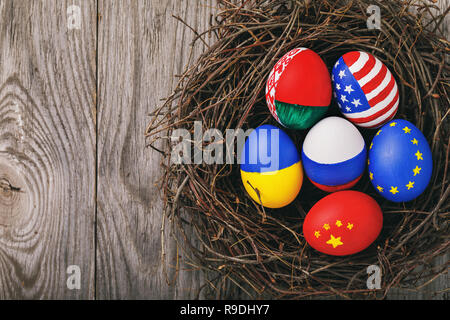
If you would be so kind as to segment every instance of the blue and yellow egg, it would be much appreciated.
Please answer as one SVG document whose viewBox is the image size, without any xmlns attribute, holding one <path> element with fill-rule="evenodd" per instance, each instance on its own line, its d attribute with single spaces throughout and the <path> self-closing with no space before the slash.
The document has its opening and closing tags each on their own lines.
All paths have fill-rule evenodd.
<svg viewBox="0 0 450 320">
<path fill-rule="evenodd" d="M 378 193 L 385 198 L 394 202 L 406 202 L 414 199 L 424 192 L 430 181 L 433 167 L 431 150 L 426 139 L 420 130 L 411 123 L 405 120 L 395 119 L 385 124 L 376 134 L 369 149 L 369 164 L 368 168 L 370 180 Z"/>
<path fill-rule="evenodd" d="M 241 155 L 240 164 L 241 177 L 245 188 L 250 197 L 256 202 L 261 204 L 265 207 L 272 208 L 281 208 L 291 203 L 297 196 L 301 188 L 303 180 L 303 170 L 299 153 L 294 143 L 284 131 L 272 125 L 262 125 L 251 132 L 246 141 Z"/>
</svg>

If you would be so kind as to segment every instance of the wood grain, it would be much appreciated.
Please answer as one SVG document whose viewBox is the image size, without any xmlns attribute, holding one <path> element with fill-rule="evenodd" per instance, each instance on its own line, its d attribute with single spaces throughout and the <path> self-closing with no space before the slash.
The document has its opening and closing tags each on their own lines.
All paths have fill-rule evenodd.
<svg viewBox="0 0 450 320">
<path fill-rule="evenodd" d="M 206 30 L 211 16 L 217 12 L 214 1 L 181 0 L 38 0 L 32 1 L 0 0 L 0 299 L 196 299 L 198 290 L 206 282 L 201 273 L 190 268 L 171 236 L 168 221 L 163 219 L 160 186 L 160 155 L 145 148 L 144 131 L 149 119 L 148 115 L 173 89 L 177 80 L 174 75 L 181 74 L 187 64 L 193 33 L 172 15 L 179 16 L 197 31 Z M 405 289 L 392 289 L 389 299 L 448 299 L 449 274 L 425 285 L 417 292 Z M 68 30 L 66 9 L 70 4 L 81 7 L 81 30 Z M 69 290 L 66 285 L 68 265 L 78 265 L 81 269 L 81 290 Z M 225 297 L 237 299 L 248 297 L 234 288 Z M 447 254 L 433 262 L 436 266 L 444 266 L 449 261 Z M 445 11 L 450 0 L 441 0 L 436 4 Z M 199 55 L 205 47 L 200 45 L 194 49 L 194 56 Z M 167 232 L 161 236 L 162 224 Z M 162 256 L 162 246 L 167 256 Z M 447 16 L 446 32 L 449 25 Z"/>
<path fill-rule="evenodd" d="M 22 1 L 0 0 L 0 224 L 0 299 L 60 299 L 93 298 L 94 263 L 95 163 L 95 83 L 96 1 L 82 1 L 82 30 L 68 31 L 66 11 L 69 1 Z M 80 290 L 68 290 L 66 269 L 70 265 L 79 265 L 82 277 Z"/>
<path fill-rule="evenodd" d="M 163 222 L 160 189 L 158 182 L 161 172 L 159 154 L 151 152 L 145 148 L 144 132 L 149 119 L 148 115 L 174 87 L 176 80 L 175 76 L 183 71 L 189 54 L 193 33 L 172 16 L 179 15 L 191 26 L 199 30 L 205 30 L 214 8 L 209 1 L 164 0 L 140 1 L 119 1 L 99 0 L 99 12 L 101 19 L 99 24 L 98 91 L 99 101 L 98 128 L 98 201 L 97 297 L 101 299 L 160 299 L 193 298 L 200 284 L 199 273 L 181 270 L 176 278 L 178 255 L 176 246 L 167 233 L 163 244 L 160 230 Z M 166 255 L 166 270 L 161 261 L 161 248 L 164 243 Z"/>
</svg>

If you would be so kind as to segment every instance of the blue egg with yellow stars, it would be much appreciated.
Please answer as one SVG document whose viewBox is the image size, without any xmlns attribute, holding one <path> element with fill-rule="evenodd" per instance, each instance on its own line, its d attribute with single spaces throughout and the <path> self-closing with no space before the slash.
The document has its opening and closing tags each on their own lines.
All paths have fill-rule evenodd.
<svg viewBox="0 0 450 320">
<path fill-rule="evenodd" d="M 372 141 L 369 150 L 368 169 L 371 182 L 379 194 L 390 201 L 397 202 L 406 202 L 414 199 L 423 193 L 430 181 L 433 166 L 431 150 L 427 141 L 422 133 L 418 128 L 408 121 L 400 119 L 395 119 L 387 123 L 379 129 Z"/>
<path fill-rule="evenodd" d="M 261 125 L 251 132 L 246 141 L 241 155 L 240 162 L 241 179 L 246 190 L 250 197 L 256 202 L 268 208 L 281 208 L 291 203 L 297 196 L 301 188 L 303 180 L 303 170 L 299 153 L 294 143 L 284 131 L 272 125 Z"/>
</svg>

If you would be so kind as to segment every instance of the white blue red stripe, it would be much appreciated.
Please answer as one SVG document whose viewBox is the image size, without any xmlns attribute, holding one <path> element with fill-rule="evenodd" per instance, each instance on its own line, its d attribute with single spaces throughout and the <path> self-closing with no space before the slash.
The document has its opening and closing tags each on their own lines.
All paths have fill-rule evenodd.
<svg viewBox="0 0 450 320">
<path fill-rule="evenodd" d="M 307 173 L 310 180 L 318 184 L 326 186 L 338 186 L 346 184 L 360 177 L 365 168 L 367 153 L 365 146 L 363 144 L 362 150 L 352 158 L 336 163 L 320 163 L 310 158 L 303 150 L 302 153 L 302 159 L 304 168 Z"/>
<path fill-rule="evenodd" d="M 345 188 L 350 187 L 349 182 L 355 184 L 359 179 L 364 171 L 367 157 L 367 151 L 364 139 L 355 126 L 348 121 L 340 117 L 329 117 L 322 120 L 312 127 L 305 138 L 302 150 L 302 160 L 304 169 L 309 179 L 317 186 L 323 190 L 328 191 L 337 191 L 338 189 L 332 190 L 326 187 L 341 187 Z"/>
</svg>

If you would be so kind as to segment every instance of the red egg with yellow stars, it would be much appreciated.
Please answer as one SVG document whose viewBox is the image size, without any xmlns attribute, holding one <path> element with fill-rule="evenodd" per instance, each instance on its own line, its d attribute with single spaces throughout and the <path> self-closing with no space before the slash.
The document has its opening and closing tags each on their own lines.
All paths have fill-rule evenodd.
<svg viewBox="0 0 450 320">
<path fill-rule="evenodd" d="M 383 218 L 381 208 L 375 200 L 362 192 L 347 190 L 333 193 L 323 198 L 316 203 L 307 214 L 303 224 L 303 231 L 305 239 L 309 245 L 318 251 L 329 255 L 340 256 L 355 254 L 369 247 L 377 238 L 382 228 Z"/>
</svg>

